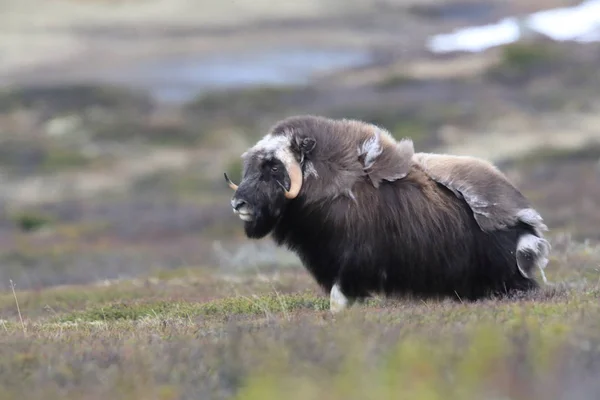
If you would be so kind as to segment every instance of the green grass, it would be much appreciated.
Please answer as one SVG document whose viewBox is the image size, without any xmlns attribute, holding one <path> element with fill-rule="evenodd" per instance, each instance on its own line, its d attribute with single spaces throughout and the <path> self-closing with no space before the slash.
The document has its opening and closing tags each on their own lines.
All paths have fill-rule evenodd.
<svg viewBox="0 0 600 400">
<path fill-rule="evenodd" d="M 314 297 L 313 284 L 303 272 L 294 270 L 281 272 L 276 275 L 263 275 L 264 279 L 258 279 L 253 275 L 236 274 L 236 280 L 232 281 L 227 275 L 220 275 L 218 270 L 198 267 L 193 267 L 167 271 L 162 271 L 132 280 L 115 281 L 102 285 L 74 285 L 53 287 L 42 290 L 17 291 L 21 313 L 33 319 L 48 318 L 58 321 L 87 321 L 104 320 L 109 321 L 121 319 L 134 320 L 151 315 L 159 315 L 180 317 L 184 315 L 221 317 L 234 313 L 250 313 L 273 312 L 290 309 L 307 308 L 323 308 L 322 299 Z M 0 293 L 0 318 L 17 318 L 14 295 L 10 292 Z"/>
<path fill-rule="evenodd" d="M 355 399 L 374 398 L 449 399 L 484 398 L 495 395 L 510 394 L 512 398 L 523 398 L 532 393 L 542 394 L 542 388 L 532 389 L 523 377 L 519 377 L 515 371 L 511 353 L 516 347 L 509 342 L 518 338 L 524 332 L 534 332 L 535 328 L 524 324 L 506 333 L 500 331 L 494 325 L 482 325 L 473 329 L 467 329 L 464 334 L 441 341 L 410 335 L 392 344 L 377 362 L 372 362 L 364 345 L 369 339 L 362 334 L 346 347 L 348 351 L 335 374 L 321 374 L 317 371 L 298 373 L 291 366 L 296 361 L 285 357 L 284 353 L 277 353 L 273 357 L 281 356 L 277 363 L 270 361 L 257 372 L 251 374 L 238 394 L 238 399 L 276 399 L 286 397 L 293 399 Z M 552 327 L 559 334 L 549 337 L 539 337 L 534 333 L 524 344 L 527 348 L 524 355 L 532 362 L 524 368 L 530 377 L 540 378 L 552 370 L 551 362 L 555 361 L 551 355 L 563 337 L 561 328 Z M 513 387 L 508 390 L 503 384 L 507 379 L 514 380 Z M 461 345 L 460 341 L 469 342 L 468 346 Z"/>
<path fill-rule="evenodd" d="M 565 63 L 566 56 L 562 47 L 554 43 L 540 43 L 519 42 L 507 45 L 502 48 L 499 62 L 488 71 L 488 76 L 496 79 L 507 80 L 519 83 L 533 78 L 549 71 L 554 71 Z"/>
<path fill-rule="evenodd" d="M 547 44 L 514 43 L 504 48 L 502 52 L 502 59 L 505 66 L 521 70 L 539 65 L 554 60 L 559 55 L 558 51 L 554 46 Z"/>
<path fill-rule="evenodd" d="M 307 294 L 294 294 L 282 295 L 275 293 L 266 295 L 249 297 L 245 296 L 226 298 L 200 303 L 195 303 L 183 301 L 149 301 L 121 302 L 100 306 L 93 306 L 81 311 L 71 312 L 57 318 L 55 322 L 72 322 L 81 321 L 86 322 L 103 321 L 107 322 L 121 320 L 136 320 L 155 317 L 162 318 L 186 318 L 202 316 L 207 317 L 225 317 L 233 315 L 258 315 L 287 312 L 299 310 L 328 310 L 328 300 L 324 298 L 315 296 L 311 293 Z"/>
<path fill-rule="evenodd" d="M 26 211 L 22 212 L 18 212 L 11 216 L 11 220 L 18 226 L 21 231 L 28 232 L 39 230 L 45 226 L 49 225 L 52 221 L 51 217 L 42 213 L 34 211 Z"/>
<path fill-rule="evenodd" d="M 415 83 L 416 84 L 420 83 L 419 80 L 407 74 L 399 73 L 393 73 L 384 77 L 379 81 L 374 84 L 374 87 L 380 90 L 395 89 Z"/>
<path fill-rule="evenodd" d="M 597 343 L 598 290 L 550 289 L 522 301 L 487 301 L 470 305 L 452 301 L 422 303 L 373 301 L 333 317 L 326 311 L 326 297 L 308 293 L 258 295 L 253 300 L 237 297 L 199 303 L 187 301 L 171 302 L 136 301 L 92 306 L 80 313 L 66 313 L 57 319 L 0 322 L 0 367 L 5 372 L 0 378 L 1 398 L 11 398 L 8 393 L 24 395 L 28 398 L 96 398 L 102 394 L 118 398 L 185 398 L 203 393 L 204 398 L 271 399 L 365 399 L 409 398 L 420 399 L 475 399 L 498 394 L 515 399 L 538 398 L 558 399 L 555 387 L 569 384 L 559 372 L 568 365 L 580 372 L 592 368 L 577 360 L 583 353 L 577 348 L 588 342 Z M 217 320 L 206 318 L 215 315 L 223 317 Z"/>
</svg>

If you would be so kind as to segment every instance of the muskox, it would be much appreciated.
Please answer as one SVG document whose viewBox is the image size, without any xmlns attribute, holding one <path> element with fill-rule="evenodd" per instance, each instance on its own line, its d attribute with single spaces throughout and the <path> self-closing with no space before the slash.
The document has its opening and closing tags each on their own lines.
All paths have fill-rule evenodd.
<svg viewBox="0 0 600 400">
<path fill-rule="evenodd" d="M 247 238 L 260 239 L 270 234 L 277 244 L 295 252 L 314 279 L 330 296 L 330 309 L 336 312 L 359 300 L 376 294 L 388 297 L 437 298 L 452 297 L 461 301 L 470 301 L 532 290 L 540 287 L 533 275 L 537 266 L 543 278 L 550 246 L 542 234 L 547 228 L 538 212 L 494 165 L 478 158 L 414 152 L 413 142 L 408 139 L 397 141 L 383 128 L 361 121 L 308 115 L 290 117 L 276 123 L 264 137 L 243 154 L 242 180 L 237 186 L 224 174 L 226 180 L 235 193 L 230 201 L 233 210 L 243 222 Z"/>
</svg>

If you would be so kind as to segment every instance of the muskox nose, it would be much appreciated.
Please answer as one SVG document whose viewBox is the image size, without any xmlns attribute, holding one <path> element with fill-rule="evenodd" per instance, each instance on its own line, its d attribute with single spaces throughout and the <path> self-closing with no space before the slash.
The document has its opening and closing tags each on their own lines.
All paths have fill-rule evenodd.
<svg viewBox="0 0 600 400">
<path fill-rule="evenodd" d="M 237 211 L 242 207 L 247 204 L 245 201 L 237 198 L 231 200 L 231 205 L 234 210 Z"/>
</svg>

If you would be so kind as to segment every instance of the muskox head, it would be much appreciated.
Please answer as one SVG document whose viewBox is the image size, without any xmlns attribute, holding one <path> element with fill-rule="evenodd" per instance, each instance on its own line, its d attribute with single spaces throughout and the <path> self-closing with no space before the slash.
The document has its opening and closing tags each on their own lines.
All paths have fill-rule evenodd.
<svg viewBox="0 0 600 400">
<path fill-rule="evenodd" d="M 303 161 L 316 145 L 316 140 L 297 129 L 292 129 L 287 125 L 277 126 L 250 149 L 242 155 L 243 161 L 242 179 L 239 185 L 234 184 L 225 173 L 225 178 L 228 184 L 235 192 L 231 200 L 231 205 L 234 211 L 244 223 L 245 231 L 249 238 L 262 238 L 272 231 L 283 212 L 287 204 L 298 196 L 302 188 L 303 182 Z"/>
</svg>

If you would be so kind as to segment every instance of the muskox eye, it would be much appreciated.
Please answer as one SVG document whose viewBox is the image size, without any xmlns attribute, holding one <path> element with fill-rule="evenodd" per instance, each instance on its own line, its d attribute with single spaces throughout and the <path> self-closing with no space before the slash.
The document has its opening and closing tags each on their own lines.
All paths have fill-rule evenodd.
<svg viewBox="0 0 600 400">
<path fill-rule="evenodd" d="M 278 167 L 276 166 L 272 166 L 271 169 L 272 172 L 276 172 L 278 171 Z"/>
</svg>

